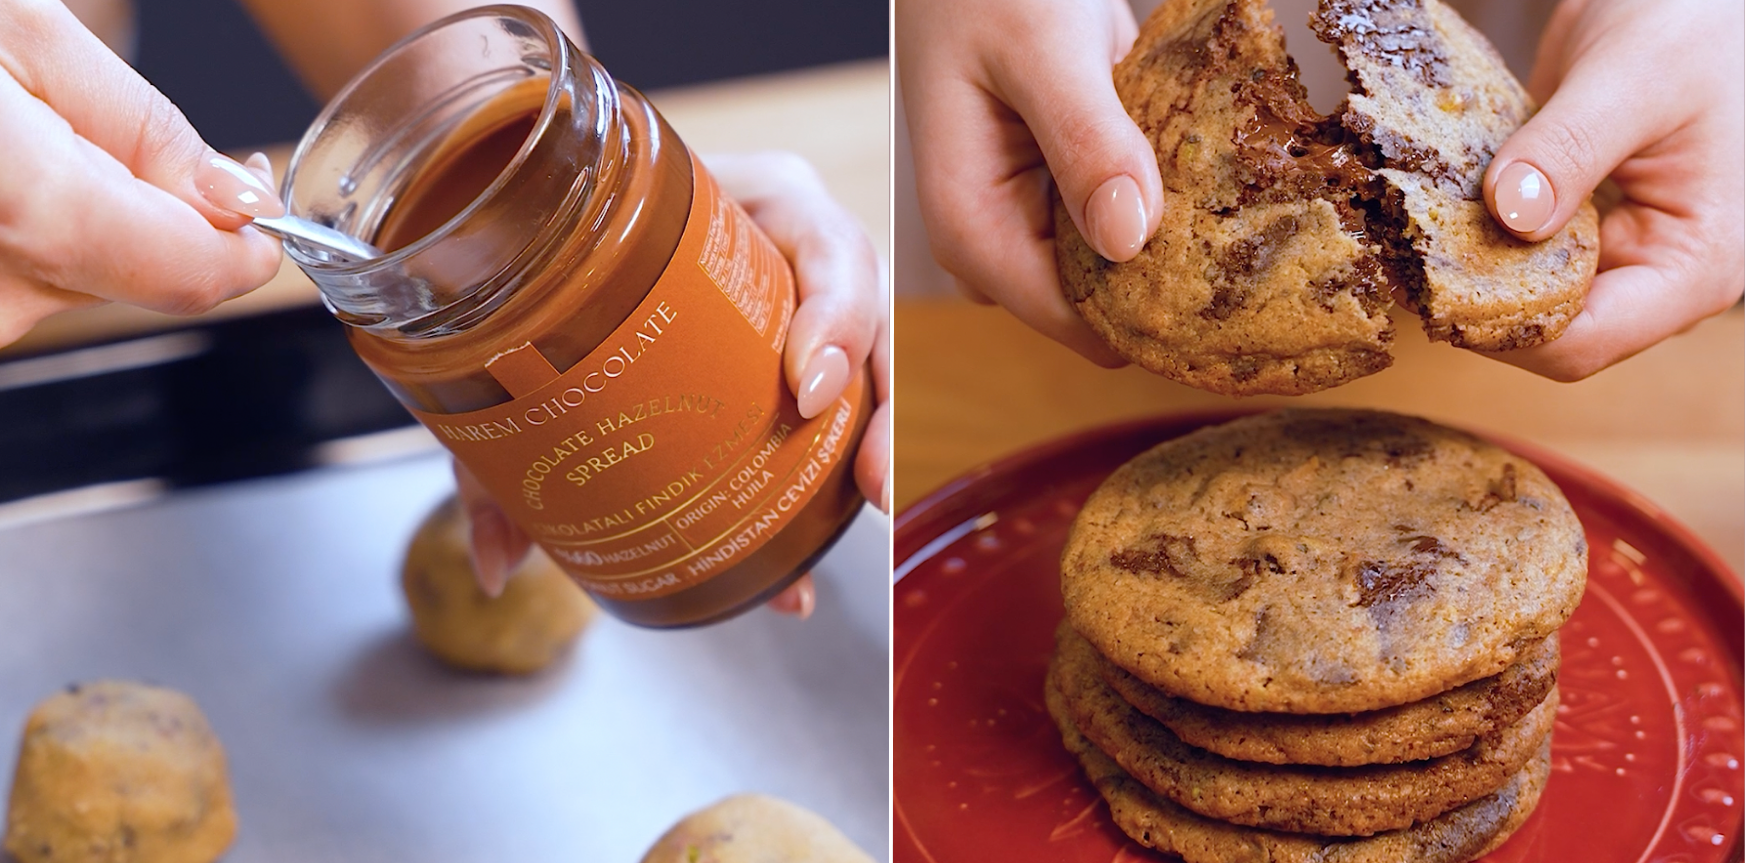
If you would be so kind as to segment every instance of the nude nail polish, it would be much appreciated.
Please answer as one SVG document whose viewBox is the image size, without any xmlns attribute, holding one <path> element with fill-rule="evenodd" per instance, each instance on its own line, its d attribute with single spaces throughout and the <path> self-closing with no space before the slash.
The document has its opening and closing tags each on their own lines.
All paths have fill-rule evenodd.
<svg viewBox="0 0 1745 863">
<path fill-rule="evenodd" d="M 211 153 L 195 172 L 194 179 L 197 188 L 208 201 L 220 209 L 252 218 L 282 216 L 285 211 L 282 201 L 267 184 L 243 165 L 221 154 Z"/>
<path fill-rule="evenodd" d="M 257 177 L 261 179 L 276 191 L 276 179 L 270 159 L 263 152 L 254 152 L 243 164 Z"/>
<path fill-rule="evenodd" d="M 827 345 L 813 355 L 802 371 L 800 389 L 797 394 L 798 408 L 802 417 L 809 419 L 822 413 L 840 394 L 848 382 L 851 372 L 846 353 L 839 346 Z"/>
<path fill-rule="evenodd" d="M 1547 178 L 1533 166 L 1524 162 L 1514 162 L 1499 172 L 1495 190 L 1496 211 L 1504 225 L 1517 233 L 1530 234 L 1543 229 L 1550 221 L 1556 209 L 1555 194 Z"/>
<path fill-rule="evenodd" d="M 1108 179 L 1093 193 L 1086 206 L 1086 227 L 1089 241 L 1103 257 L 1113 261 L 1126 261 L 1135 256 L 1148 240 L 1145 206 L 1137 183 L 1125 174 Z"/>
<path fill-rule="evenodd" d="M 793 616 L 800 620 L 806 620 L 813 614 L 816 602 L 816 591 L 812 580 L 809 576 L 801 578 L 770 602 L 770 607 L 779 613 Z"/>
</svg>

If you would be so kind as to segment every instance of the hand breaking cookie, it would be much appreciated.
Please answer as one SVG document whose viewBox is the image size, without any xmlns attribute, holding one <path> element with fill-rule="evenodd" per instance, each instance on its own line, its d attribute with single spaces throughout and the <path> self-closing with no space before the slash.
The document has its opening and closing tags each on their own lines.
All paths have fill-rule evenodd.
<svg viewBox="0 0 1745 863">
<path fill-rule="evenodd" d="M 1126 4 L 1096 0 L 977 10 L 978 0 L 953 0 L 900 9 L 897 38 L 920 197 L 935 256 L 973 300 L 997 302 L 1031 326 L 1104 366 L 1130 360 L 1185 383 L 1227 394 L 1311 393 L 1388 366 L 1391 298 L 1402 296 L 1430 335 L 1559 380 L 1584 378 L 1733 304 L 1745 289 L 1745 255 L 1734 230 L 1745 208 L 1738 148 L 1745 135 L 1745 62 L 1738 5 L 1684 0 L 1672 8 L 1598 0 L 1564 3 L 1546 31 L 1531 88 L 1520 88 L 1485 41 L 1438 0 L 1322 0 L 1314 27 L 1353 72 L 1355 97 L 1329 117 L 1293 111 L 1295 79 L 1264 3 L 1166 0 L 1136 39 Z M 1179 67 L 1214 67 L 1213 42 L 1232 51 L 1229 83 L 1243 88 L 1224 127 L 1209 129 L 1219 95 Z M 1370 39 L 1341 21 L 1364 21 L 1427 50 L 1421 65 L 1396 41 Z M 1589 198 L 1608 176 L 1622 195 L 1600 228 Z M 1326 200 L 1289 214 L 1244 208 L 1268 197 Z M 1300 187 L 1311 173 L 1327 180 L 1353 171 L 1362 177 L 1340 189 Z M 1061 205 L 1052 225 L 1047 215 L 1050 174 Z M 1050 238 L 1060 237 L 1059 272 L 1048 272 Z M 1686 61 L 1692 44 L 1710 46 L 1701 65 Z M 1121 62 L 1111 80 L 1099 71 L 1106 55 Z M 1253 26 L 1243 35 L 1215 25 L 1224 19 Z"/>
<path fill-rule="evenodd" d="M 1620 198 L 1602 217 L 1600 266 L 1585 307 L 1560 340 L 1496 357 L 1558 381 L 1580 380 L 1734 305 L 1745 290 L 1745 254 L 1738 227 L 1745 212 L 1745 164 L 1738 155 L 1745 140 L 1745 5 L 1697 0 L 1650 4 L 1594 0 L 1562 3 L 1546 29 L 1528 90 L 1545 106 L 1500 148 L 1485 177 L 1485 198 L 1500 222 L 1525 240 L 1540 240 L 1564 227 L 1578 204 L 1610 177 Z"/>
</svg>

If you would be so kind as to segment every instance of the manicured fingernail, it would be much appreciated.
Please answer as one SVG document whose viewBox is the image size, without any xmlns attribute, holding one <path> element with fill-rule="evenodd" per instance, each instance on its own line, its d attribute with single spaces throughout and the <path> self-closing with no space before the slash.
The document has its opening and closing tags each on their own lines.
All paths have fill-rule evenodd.
<svg viewBox="0 0 1745 863">
<path fill-rule="evenodd" d="M 836 400 L 848 383 L 850 371 L 847 355 L 843 349 L 834 345 L 828 345 L 815 353 L 804 367 L 801 376 L 801 383 L 797 397 L 799 411 L 802 417 L 809 419 L 820 414 Z"/>
<path fill-rule="evenodd" d="M 1514 162 L 1499 171 L 1495 192 L 1496 209 L 1504 225 L 1517 233 L 1530 234 L 1543 229 L 1550 221 L 1556 209 L 1555 194 L 1548 179 L 1536 168 L 1524 162 Z"/>
<path fill-rule="evenodd" d="M 226 211 L 253 218 L 282 216 L 285 210 L 282 202 L 271 188 L 245 166 L 221 154 L 211 153 L 195 172 L 194 180 L 202 195 L 215 206 Z"/>
<path fill-rule="evenodd" d="M 888 471 L 881 484 L 878 507 L 889 516 L 892 508 L 892 497 L 891 478 Z"/>
<path fill-rule="evenodd" d="M 270 159 L 262 152 L 255 152 L 244 162 L 245 166 L 272 189 L 276 190 L 276 182 Z"/>
<path fill-rule="evenodd" d="M 1135 256 L 1148 240 L 1145 206 L 1137 183 L 1125 174 L 1106 180 L 1092 195 L 1086 206 L 1086 225 L 1089 241 L 1103 257 L 1113 261 L 1126 261 Z"/>
<path fill-rule="evenodd" d="M 815 587 L 811 576 L 808 572 L 769 601 L 768 607 L 778 613 L 797 617 L 802 620 L 809 618 L 815 607 Z"/>
<path fill-rule="evenodd" d="M 487 596 L 497 599 L 502 593 L 508 580 L 510 563 L 507 559 L 506 547 L 510 529 L 505 516 L 493 508 L 481 508 L 468 513 L 471 524 L 471 552 L 477 583 Z"/>
</svg>

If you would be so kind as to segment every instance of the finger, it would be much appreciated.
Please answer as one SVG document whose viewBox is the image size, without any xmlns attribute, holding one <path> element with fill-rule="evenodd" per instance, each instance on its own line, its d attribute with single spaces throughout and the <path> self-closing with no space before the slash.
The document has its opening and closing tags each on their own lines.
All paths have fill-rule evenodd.
<svg viewBox="0 0 1745 863">
<path fill-rule="evenodd" d="M 269 158 L 265 153 L 256 151 L 244 161 L 244 165 L 271 190 L 277 193 L 278 186 L 275 172 Z"/>
<path fill-rule="evenodd" d="M 1041 58 L 1032 46 L 1002 57 L 995 63 L 995 83 L 1012 107 L 1024 118 L 1040 147 L 1071 218 L 1095 251 L 1111 261 L 1127 261 L 1136 255 L 1156 229 L 1161 215 L 1162 186 L 1154 150 L 1119 101 L 1105 53 L 1083 50 L 1084 40 L 1098 36 L 1090 26 L 1065 26 L 1037 36 Z"/>
<path fill-rule="evenodd" d="M 893 350 L 890 333 L 890 320 L 888 316 L 882 318 L 871 361 L 877 408 L 869 421 L 866 434 L 856 458 L 855 469 L 857 484 L 865 497 L 887 514 L 892 511 L 892 482 L 891 455 L 894 432 L 891 404 L 891 355 Z"/>
<path fill-rule="evenodd" d="M 1061 289 L 1054 255 L 1052 193 L 1048 172 L 1027 125 L 985 91 L 961 80 L 935 84 L 926 100 L 911 100 L 910 130 L 915 141 L 917 192 L 933 258 L 969 290 L 998 302 L 1027 325 L 1099 364 L 1112 367 L 1124 364 L 1069 305 Z"/>
<path fill-rule="evenodd" d="M 1483 186 L 1487 203 L 1498 222 L 1516 235 L 1531 242 L 1548 238 L 1563 228 L 1601 182 L 1626 159 L 1679 125 L 1670 108 L 1676 102 L 1652 91 L 1648 76 L 1619 75 L 1611 64 L 1631 65 L 1611 52 L 1598 52 L 1603 59 L 1583 61 L 1567 73 L 1553 96 L 1538 113 L 1510 137 L 1498 151 L 1486 173 Z"/>
<path fill-rule="evenodd" d="M 135 177 L 171 194 L 203 215 L 214 227 L 237 229 L 256 213 L 247 198 L 256 197 L 266 215 L 283 209 L 272 191 L 252 187 L 253 176 L 211 150 L 174 105 L 89 32 L 61 3 L 39 2 L 7 3 L 0 11 L 0 31 L 9 34 L 0 44 L 0 65 L 30 94 L 53 108 L 78 135 L 112 156 Z"/>
<path fill-rule="evenodd" d="M 1053 240 L 1014 244 L 1007 260 L 989 265 L 995 279 L 1005 278 L 1015 285 L 1021 285 L 1023 280 L 1036 280 L 1034 287 L 1013 291 L 1002 298 L 1002 304 L 1013 316 L 1044 335 L 1064 345 L 1097 365 L 1107 368 L 1117 368 L 1127 365 L 1127 361 L 1112 349 L 1067 303 L 1058 286 Z M 1046 281 L 1038 277 L 1038 273 L 1046 274 Z"/>
<path fill-rule="evenodd" d="M 855 371 L 867 362 L 885 303 L 878 259 L 859 222 L 829 195 L 813 166 L 791 153 L 773 153 L 730 157 L 711 161 L 721 166 L 723 188 L 736 198 L 794 267 L 799 304 L 792 320 L 784 353 L 784 370 L 803 417 L 817 416 L 839 397 Z M 740 180 L 748 175 L 761 178 L 754 185 Z"/>
<path fill-rule="evenodd" d="M 814 582 L 811 574 L 807 573 L 779 593 L 767 603 L 769 608 L 778 613 L 793 616 L 801 620 L 809 618 L 815 609 L 816 593 Z"/>
<path fill-rule="evenodd" d="M 891 511 L 893 490 L 891 485 L 890 462 L 892 432 L 889 402 L 883 402 L 877 408 L 870 419 L 854 464 L 854 472 L 857 485 L 864 497 L 888 515 Z"/>
<path fill-rule="evenodd" d="M 27 282 L 177 314 L 197 313 L 267 282 L 278 270 L 282 252 L 278 243 L 253 229 L 235 232 L 215 229 L 202 214 L 166 192 L 135 177 L 109 154 L 80 137 L 49 106 L 24 91 L 4 70 L 0 72 L 0 145 L 8 163 L 0 171 L 0 199 L 9 205 L 0 212 L 0 263 Z"/>
<path fill-rule="evenodd" d="M 515 525 L 488 494 L 480 482 L 457 460 L 453 465 L 458 495 L 470 525 L 470 548 L 476 583 L 492 599 L 500 596 L 513 572 L 525 558 L 532 546 L 530 538 Z"/>
<path fill-rule="evenodd" d="M 1693 322 L 1718 312 L 1715 292 L 1700 290 L 1676 271 L 1648 265 L 1627 265 L 1601 272 L 1596 278 L 1583 309 L 1560 338 L 1544 345 L 1490 355 L 1553 380 L 1571 382 L 1583 379 L 1690 327 Z"/>
<path fill-rule="evenodd" d="M 1526 90 L 1539 105 L 1547 102 L 1556 90 L 1570 64 L 1572 53 L 1578 45 L 1576 32 L 1587 3 L 1583 0 L 1570 0 L 1558 4 L 1551 14 L 1540 36 L 1531 73 L 1526 83 Z"/>
<path fill-rule="evenodd" d="M 1128 0 L 1108 0 L 1109 12 L 1114 25 L 1113 43 L 1110 61 L 1111 65 L 1118 63 L 1130 52 L 1138 34 L 1138 26 L 1134 16 L 1134 11 Z"/>
</svg>

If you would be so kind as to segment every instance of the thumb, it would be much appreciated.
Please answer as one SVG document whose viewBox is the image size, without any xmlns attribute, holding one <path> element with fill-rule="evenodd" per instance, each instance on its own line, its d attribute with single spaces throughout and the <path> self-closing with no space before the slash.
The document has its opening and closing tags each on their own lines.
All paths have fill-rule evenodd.
<svg viewBox="0 0 1745 863">
<path fill-rule="evenodd" d="M 1046 62 L 1032 56 L 1023 61 L 1028 68 L 1006 78 L 1007 101 L 1022 116 L 1041 149 L 1069 215 L 1094 250 L 1111 261 L 1127 261 L 1136 255 L 1155 231 L 1161 214 L 1162 185 L 1153 148 L 1119 101 L 1105 54 L 1065 45 Z M 1037 64 L 1049 70 L 1042 75 L 1036 71 Z"/>
<path fill-rule="evenodd" d="M 1565 226 L 1605 178 L 1633 154 L 1646 147 L 1669 127 L 1666 107 L 1672 100 L 1650 98 L 1636 76 L 1621 76 L 1601 70 L 1592 61 L 1572 68 L 1543 108 L 1504 143 L 1491 162 L 1484 179 L 1484 197 L 1494 217 L 1505 228 L 1524 240 L 1539 241 L 1554 235 Z"/>
</svg>

